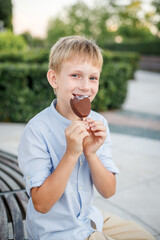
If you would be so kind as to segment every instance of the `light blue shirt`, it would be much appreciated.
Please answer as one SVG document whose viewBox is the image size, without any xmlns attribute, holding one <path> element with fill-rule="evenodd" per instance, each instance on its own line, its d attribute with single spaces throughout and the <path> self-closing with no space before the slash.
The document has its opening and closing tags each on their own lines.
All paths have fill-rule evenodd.
<svg viewBox="0 0 160 240">
<path fill-rule="evenodd" d="M 95 223 L 97 231 L 102 231 L 103 224 L 103 220 L 101 212 L 96 207 L 92 206 L 93 190 L 93 184 L 88 164 L 83 154 L 81 154 L 69 179 L 67 186 L 62 196 L 47 213 L 43 214 L 36 211 L 33 205 L 32 198 L 29 199 L 26 221 L 26 228 L 29 240 L 77 240 L 82 240 L 88 237 L 94 230 L 91 225 L 91 220 Z M 50 106 L 32 118 L 26 126 L 18 148 L 18 157 L 19 165 L 24 175 L 28 195 L 30 196 L 30 191 L 32 187 L 40 186 L 45 180 L 55 169 L 61 160 L 66 150 L 66 145 L 65 130 L 71 123 L 71 121 L 65 118 L 56 111 L 55 107 L 56 103 L 56 98 Z M 106 168 L 113 173 L 118 173 L 118 170 L 113 161 L 110 149 L 111 145 L 108 125 L 106 119 L 98 113 L 91 111 L 89 117 L 95 120 L 103 121 L 103 122 L 107 129 L 107 136 L 104 143 L 96 153 Z"/>
</svg>

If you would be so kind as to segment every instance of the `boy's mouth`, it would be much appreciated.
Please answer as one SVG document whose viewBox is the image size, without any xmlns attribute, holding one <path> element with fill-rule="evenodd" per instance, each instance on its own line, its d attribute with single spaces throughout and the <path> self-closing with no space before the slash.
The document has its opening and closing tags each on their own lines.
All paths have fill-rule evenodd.
<svg viewBox="0 0 160 240">
<path fill-rule="evenodd" d="M 73 95 L 72 93 L 73 97 L 77 97 L 78 99 L 82 99 L 86 97 L 90 98 L 90 96 L 88 95 L 77 94 L 73 93 Z"/>
</svg>

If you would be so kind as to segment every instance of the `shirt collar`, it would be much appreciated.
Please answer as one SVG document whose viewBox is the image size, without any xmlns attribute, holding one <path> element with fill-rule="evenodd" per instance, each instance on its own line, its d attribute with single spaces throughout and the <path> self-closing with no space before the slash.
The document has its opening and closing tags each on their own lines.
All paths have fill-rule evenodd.
<svg viewBox="0 0 160 240">
<path fill-rule="evenodd" d="M 50 108 L 52 112 L 56 118 L 57 119 L 65 125 L 66 127 L 71 124 L 71 121 L 68 119 L 62 116 L 56 109 L 57 99 L 54 99 L 51 104 L 50 107 Z"/>
</svg>

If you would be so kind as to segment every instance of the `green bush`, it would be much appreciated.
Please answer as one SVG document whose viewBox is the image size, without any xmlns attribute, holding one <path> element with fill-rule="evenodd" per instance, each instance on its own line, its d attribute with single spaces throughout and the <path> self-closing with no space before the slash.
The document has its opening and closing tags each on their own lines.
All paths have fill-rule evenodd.
<svg viewBox="0 0 160 240">
<path fill-rule="evenodd" d="M 103 56 L 104 62 L 108 62 L 108 61 L 117 63 L 124 62 L 122 63 L 127 63 L 127 64 L 129 63 L 131 67 L 131 69 L 129 73 L 128 79 L 132 79 L 134 78 L 134 74 L 135 72 L 138 68 L 140 57 L 140 55 L 138 53 L 134 52 L 127 52 L 123 53 L 119 51 L 110 51 L 106 50 L 105 52 L 104 50 Z"/>
<path fill-rule="evenodd" d="M 95 99 L 92 104 L 92 109 L 96 110 L 97 111 L 105 111 L 109 109 L 113 109 L 120 108 L 122 104 L 123 104 L 127 94 L 127 81 L 132 72 L 132 68 L 130 64 L 121 62 L 119 63 L 108 62 L 107 64 L 106 60 L 101 74 L 99 91 Z"/>
<path fill-rule="evenodd" d="M 19 51 L 14 49 L 12 50 L 6 50 L 0 51 L 0 62 L 12 62 L 17 63 L 21 62 L 28 63 L 41 63 L 48 62 L 49 50 L 43 49 L 32 49 L 25 51 Z"/>
<path fill-rule="evenodd" d="M 4 32 L 0 32 L 0 51 L 3 50 L 14 50 L 12 49 L 19 50 L 23 50 L 27 48 L 26 42 L 25 41 L 22 36 L 18 36 L 14 35 L 11 31 L 6 31 Z"/>
<path fill-rule="evenodd" d="M 17 63 L 21 62 L 28 63 L 41 63 L 48 62 L 49 54 L 49 50 L 45 49 L 29 49 L 31 50 L 23 51 L 12 50 L 8 51 L 0 51 L 0 62 L 12 62 Z M 104 61 L 115 62 L 123 62 L 130 63 L 132 67 L 132 71 L 130 73 L 129 79 L 133 78 L 134 77 L 134 73 L 138 67 L 139 58 L 139 54 L 138 53 L 126 52 L 125 53 L 119 52 L 104 51 L 103 54 L 103 55 L 105 59 Z"/>
<path fill-rule="evenodd" d="M 54 96 L 52 89 L 49 85 L 46 76 L 47 68 L 48 68 L 47 64 L 14 64 L 4 63 L 0 65 L 0 100 L 1 98 L 0 107 L 0 120 L 2 121 L 23 122 L 27 122 L 31 118 L 37 113 L 49 105 L 52 100 Z"/>
<path fill-rule="evenodd" d="M 0 63 L 0 100 L 1 98 L 0 107 L 0 121 L 26 122 L 33 117 L 33 116 L 46 107 L 49 106 L 52 100 L 55 96 L 52 89 L 49 85 L 46 76 L 48 65 L 47 63 L 41 64 L 17 63 L 19 64 L 7 63 Z M 127 63 L 120 62 L 115 63 L 111 61 L 108 61 L 104 54 L 104 63 L 103 70 L 101 75 L 100 84 L 100 89 L 97 96 L 92 104 L 92 109 L 99 111 L 104 111 L 110 108 L 117 108 L 121 106 L 125 99 L 127 91 L 127 81 L 130 75 L 131 70 L 131 66 Z"/>
<path fill-rule="evenodd" d="M 48 62 L 49 50 L 45 49 L 33 49 L 26 51 L 20 51 L 16 50 L 8 51 L 0 51 L 0 100 L 1 98 L 0 107 L 0 121 L 26 122 L 36 114 L 49 105 L 55 96 L 52 89 L 49 85 L 46 76 L 48 68 Z M 138 54 L 132 53 L 127 53 L 104 51 L 103 56 L 104 62 L 100 80 L 100 86 L 98 94 L 92 104 L 92 109 L 98 111 L 105 111 L 109 109 L 119 108 L 124 101 L 127 93 L 127 80 L 132 78 L 135 70 L 136 70 L 139 58 Z"/>
<path fill-rule="evenodd" d="M 144 55 L 160 55 L 160 40 L 154 40 L 156 41 L 142 42 L 132 42 L 126 43 L 128 42 L 120 43 L 106 43 L 104 47 L 106 49 L 108 49 L 114 51 L 124 51 L 133 52 L 137 52 Z"/>
</svg>

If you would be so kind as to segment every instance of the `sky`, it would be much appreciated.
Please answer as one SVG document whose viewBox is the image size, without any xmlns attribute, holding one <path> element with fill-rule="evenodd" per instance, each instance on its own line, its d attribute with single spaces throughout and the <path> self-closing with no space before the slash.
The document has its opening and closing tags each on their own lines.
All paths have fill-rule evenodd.
<svg viewBox="0 0 160 240">
<path fill-rule="evenodd" d="M 53 18 L 66 7 L 78 1 L 76 0 L 12 0 L 13 10 L 13 18 L 12 22 L 13 22 L 14 33 L 17 34 L 24 33 L 22 32 L 28 31 L 33 35 L 31 36 L 40 37 L 45 37 L 47 25 L 49 20 Z M 85 2 L 91 3 L 93 1 L 91 0 L 86 0 Z"/>
<path fill-rule="evenodd" d="M 20 34 L 24 32 L 30 32 L 32 36 L 36 37 L 45 38 L 46 36 L 46 31 L 48 23 L 49 20 L 52 19 L 60 13 L 64 9 L 70 5 L 71 5 L 78 1 L 79 0 L 12 0 L 13 10 L 13 21 L 12 19 L 14 33 L 16 34 Z M 94 0 L 83 0 L 86 4 L 90 5 L 94 4 Z M 145 3 L 152 1 L 150 0 L 143 0 Z M 119 2 L 121 1 L 126 2 L 129 0 L 119 0 Z"/>
</svg>

